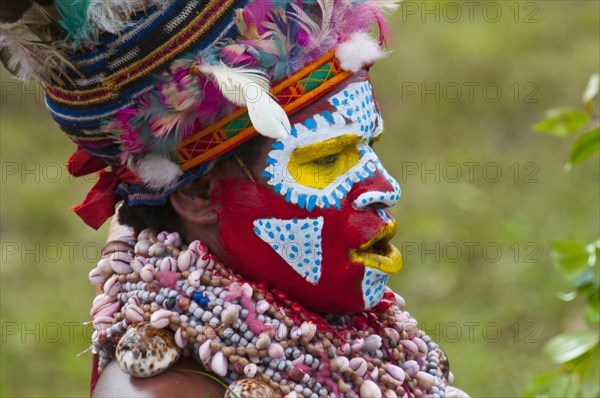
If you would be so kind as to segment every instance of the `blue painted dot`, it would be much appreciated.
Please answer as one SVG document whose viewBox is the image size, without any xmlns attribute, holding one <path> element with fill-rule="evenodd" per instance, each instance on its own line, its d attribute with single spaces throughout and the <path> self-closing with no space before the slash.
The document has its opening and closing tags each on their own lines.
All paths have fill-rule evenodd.
<svg viewBox="0 0 600 398">
<path fill-rule="evenodd" d="M 297 252 L 298 252 L 298 248 L 296 246 L 292 246 L 291 249 L 292 251 Z"/>
<path fill-rule="evenodd" d="M 307 239 L 309 239 L 310 238 L 310 234 L 306 234 L 305 237 Z"/>
<path fill-rule="evenodd" d="M 285 225 L 286 230 L 288 230 L 288 232 L 291 228 L 291 223 L 290 225 L 289 223 Z"/>
<path fill-rule="evenodd" d="M 276 238 L 275 237 L 274 233 L 272 232 L 268 232 L 268 236 L 272 239 Z"/>
<path fill-rule="evenodd" d="M 281 230 L 282 229 L 278 226 L 276 226 L 276 231 L 280 232 Z"/>
<path fill-rule="evenodd" d="M 322 264 L 321 263 L 321 261 L 317 259 L 316 261 L 315 259 L 315 264 L 318 265 Z"/>
<path fill-rule="evenodd" d="M 317 126 L 315 121 L 313 118 L 309 118 L 305 120 L 304 123 L 307 128 L 311 130 L 315 130 Z"/>
<path fill-rule="evenodd" d="M 261 220 L 258 221 L 259 226 L 262 226 L 263 225 L 263 221 Z"/>
<path fill-rule="evenodd" d="M 291 235 L 288 235 L 288 239 L 293 240 L 291 241 L 295 240 L 295 236 L 293 234 L 289 234 Z"/>
<path fill-rule="evenodd" d="M 266 225 L 267 228 L 271 228 L 271 226 L 270 222 L 267 222 Z"/>
<path fill-rule="evenodd" d="M 279 246 L 278 245 L 274 245 L 272 246 L 274 250 L 278 250 L 279 248 Z"/>
<path fill-rule="evenodd" d="M 297 256 L 294 254 L 290 253 L 290 255 L 289 255 L 291 259 L 293 259 Z"/>
<path fill-rule="evenodd" d="M 343 93 L 345 97 L 348 97 L 349 95 L 348 91 L 346 90 L 345 89 Z"/>
<path fill-rule="evenodd" d="M 310 260 L 309 259 L 305 259 L 302 261 L 306 264 L 309 264 L 310 262 Z"/>
<path fill-rule="evenodd" d="M 261 234 L 261 232 L 259 228 L 257 227 L 255 227 L 254 230 L 256 234 L 260 236 Z"/>
<path fill-rule="evenodd" d="M 305 253 L 307 255 L 312 253 L 312 250 L 308 249 L 310 250 L 305 250 L 304 254 Z"/>
<path fill-rule="evenodd" d="M 332 104 L 337 107 L 339 104 L 339 99 L 337 98 L 333 98 L 332 100 Z"/>
<path fill-rule="evenodd" d="M 365 292 L 367 296 L 370 296 L 371 294 L 371 289 L 367 289 Z"/>
<path fill-rule="evenodd" d="M 313 273 L 317 273 L 318 271 L 318 267 L 313 267 L 313 270 L 312 268 Z"/>
<path fill-rule="evenodd" d="M 349 109 L 350 110 L 347 110 L 346 114 L 348 115 L 346 116 L 350 116 L 349 117 L 353 115 L 353 111 Z"/>
</svg>

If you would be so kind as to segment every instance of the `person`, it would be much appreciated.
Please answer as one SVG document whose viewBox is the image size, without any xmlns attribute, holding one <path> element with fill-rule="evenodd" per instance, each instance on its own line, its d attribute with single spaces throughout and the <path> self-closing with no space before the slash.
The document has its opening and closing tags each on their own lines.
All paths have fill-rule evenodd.
<svg viewBox="0 0 600 398">
<path fill-rule="evenodd" d="M 383 166 L 372 148 L 385 130 L 367 70 L 386 53 L 381 47 L 389 32 L 382 16 L 397 7 L 394 1 L 309 0 L 285 1 L 184 1 L 180 0 L 88 1 L 56 0 L 14 5 L 0 31 L 0 45 L 6 67 L 22 78 L 34 78 L 45 86 L 49 111 L 77 148 L 67 167 L 75 177 L 99 172 L 99 181 L 74 211 L 90 226 L 98 229 L 119 207 L 100 260 L 89 279 L 99 290 L 90 312 L 94 324 L 92 395 L 97 396 L 197 395 L 253 397 L 359 397 L 467 396 L 452 385 L 453 378 L 445 352 L 423 332 L 405 308 L 404 299 L 386 287 L 387 279 L 403 267 L 400 253 L 391 243 L 397 224 L 388 209 L 400 199 L 400 187 Z M 372 23 L 378 23 L 380 38 L 377 42 L 368 32 Z"/>
</svg>

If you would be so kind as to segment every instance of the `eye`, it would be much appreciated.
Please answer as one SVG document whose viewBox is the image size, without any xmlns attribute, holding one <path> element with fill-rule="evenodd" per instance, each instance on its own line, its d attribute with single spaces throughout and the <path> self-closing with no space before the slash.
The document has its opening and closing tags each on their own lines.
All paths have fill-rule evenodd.
<svg viewBox="0 0 600 398">
<path fill-rule="evenodd" d="M 338 162 L 340 155 L 339 153 L 336 153 L 311 161 L 315 164 L 322 167 L 331 167 L 333 166 Z"/>
</svg>

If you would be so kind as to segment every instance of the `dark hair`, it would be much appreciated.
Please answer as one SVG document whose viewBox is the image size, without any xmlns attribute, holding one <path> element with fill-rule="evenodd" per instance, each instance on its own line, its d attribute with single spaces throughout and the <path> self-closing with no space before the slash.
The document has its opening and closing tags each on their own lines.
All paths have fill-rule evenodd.
<svg viewBox="0 0 600 398">
<path fill-rule="evenodd" d="M 168 199 L 165 204 L 156 206 L 148 205 L 139 205 L 131 206 L 124 202 L 118 211 L 118 220 L 120 224 L 126 225 L 132 228 L 137 232 L 147 228 L 150 228 L 156 231 L 181 231 L 181 221 L 179 216 Z M 246 165 L 251 168 L 255 166 L 257 161 L 257 148 L 264 142 L 265 138 L 257 136 L 220 158 L 214 166 L 216 168 L 231 158 L 233 154 L 239 156 Z"/>
</svg>

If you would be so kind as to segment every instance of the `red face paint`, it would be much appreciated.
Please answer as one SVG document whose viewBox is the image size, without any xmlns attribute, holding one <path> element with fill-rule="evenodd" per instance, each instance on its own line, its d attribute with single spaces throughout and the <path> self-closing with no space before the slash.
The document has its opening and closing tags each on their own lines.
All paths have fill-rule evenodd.
<svg viewBox="0 0 600 398">
<path fill-rule="evenodd" d="M 244 179 L 223 179 L 215 181 L 210 194 L 219 218 L 218 233 L 219 245 L 223 251 L 220 255 L 224 262 L 249 280 L 266 283 L 270 288 L 278 289 L 291 299 L 316 312 L 344 313 L 361 311 L 377 304 L 381 298 L 387 276 L 364 266 L 364 262 L 354 261 L 350 253 L 370 241 L 394 221 L 382 209 L 395 203 L 399 197 L 399 188 L 383 168 L 367 143 L 381 121 L 374 118 L 378 115 L 366 73 L 349 80 L 347 84 L 294 117 L 291 121 L 298 129 L 287 139 L 277 143 L 270 155 L 279 156 L 278 164 L 284 165 L 289 161 L 290 151 L 320 142 L 355 135 L 360 142 L 361 159 L 366 159 L 360 166 L 341 173 L 331 187 L 338 189 L 341 182 L 353 177 L 351 189 L 343 189 L 343 199 L 332 197 L 332 191 L 321 188 L 308 188 L 288 175 L 288 180 L 278 179 L 291 192 L 296 190 L 296 196 L 292 198 L 276 187 L 278 178 L 260 178 L 257 183 Z M 257 230 L 257 223 L 272 220 L 284 229 L 287 222 L 311 222 L 310 227 L 322 223 L 322 229 L 315 228 L 312 237 L 321 247 L 320 258 L 306 256 L 301 252 L 284 255 L 278 252 L 277 236 L 270 234 L 272 242 Z M 304 260 L 311 265 L 309 270 L 319 270 L 319 275 L 308 276 L 294 267 Z M 311 192 L 322 198 L 329 205 L 315 205 L 316 201 L 309 205 Z M 324 152 L 326 158 L 328 148 L 317 146 L 316 153 Z M 283 241 L 285 231 L 279 230 Z M 297 256 L 292 262 L 289 256 Z"/>
</svg>

